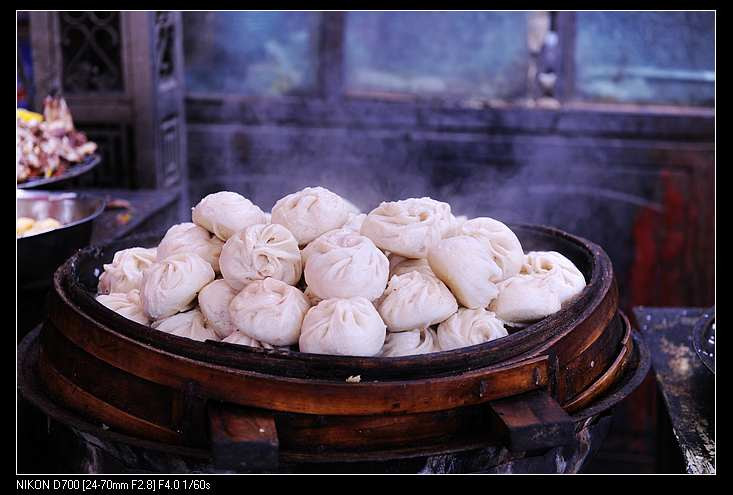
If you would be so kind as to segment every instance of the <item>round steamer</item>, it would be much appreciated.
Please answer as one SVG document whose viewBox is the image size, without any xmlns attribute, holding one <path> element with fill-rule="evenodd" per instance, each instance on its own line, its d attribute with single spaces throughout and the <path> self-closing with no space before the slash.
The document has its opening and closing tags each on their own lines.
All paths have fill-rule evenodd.
<svg viewBox="0 0 733 495">
<path fill-rule="evenodd" d="M 147 439 L 173 444 L 211 448 L 216 458 L 225 459 L 254 445 L 297 454 L 303 463 L 333 451 L 353 460 L 378 453 L 384 457 L 416 449 L 425 452 L 454 451 L 498 441 L 529 449 L 565 441 L 572 429 L 568 414 L 585 408 L 612 389 L 618 378 L 637 362 L 638 350 L 625 317 L 617 311 L 617 290 L 609 258 L 599 246 L 550 227 L 511 225 L 526 250 L 555 250 L 570 258 L 589 282 L 575 302 L 544 320 L 492 342 L 441 353 L 398 358 L 327 356 L 276 349 L 259 349 L 218 342 L 198 342 L 156 331 L 126 319 L 93 300 L 98 275 L 117 250 L 138 245 L 145 247 L 157 245 L 160 236 L 135 238 L 101 247 L 81 250 L 58 269 L 40 342 L 39 374 L 49 393 L 61 403 L 119 431 Z M 520 411 L 536 411 L 531 417 L 521 417 Z"/>
<path fill-rule="evenodd" d="M 356 461 L 344 462 L 349 454 L 324 452 L 317 456 L 311 455 L 305 463 L 300 452 L 281 448 L 276 458 L 264 456 L 237 455 L 237 466 L 223 465 L 208 447 L 191 447 L 153 441 L 125 434 L 88 419 L 56 402 L 49 397 L 38 377 L 38 328 L 18 345 L 18 388 L 22 397 L 45 414 L 51 422 L 49 443 L 73 453 L 63 458 L 63 471 L 89 473 L 137 473 L 141 472 L 198 473 L 258 472 L 323 473 L 352 473 L 356 472 L 387 473 L 464 473 L 468 472 L 517 473 L 578 472 L 591 457 L 588 453 L 596 451 L 603 441 L 613 418 L 611 412 L 615 406 L 637 388 L 648 372 L 650 364 L 649 353 L 642 344 L 636 348 L 634 360 L 602 399 L 571 415 L 575 428 L 575 438 L 563 445 L 539 450 L 507 452 L 505 448 L 478 442 L 475 449 L 456 449 L 445 443 L 442 449 L 426 449 L 422 451 L 391 451 L 384 455 L 378 451 L 359 453 Z"/>
</svg>

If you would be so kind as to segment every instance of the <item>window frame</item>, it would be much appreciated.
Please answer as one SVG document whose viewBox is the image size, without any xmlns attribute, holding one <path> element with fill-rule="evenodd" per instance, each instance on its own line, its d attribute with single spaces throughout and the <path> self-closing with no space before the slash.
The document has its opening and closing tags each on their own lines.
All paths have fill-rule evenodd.
<svg viewBox="0 0 733 495">
<path fill-rule="evenodd" d="M 413 119 L 418 125 L 420 120 L 427 122 L 439 120 L 441 115 L 450 117 L 445 129 L 485 130 L 487 119 L 480 115 L 490 109 L 493 114 L 506 114 L 500 121 L 513 121 L 512 129 L 525 132 L 569 132 L 561 127 L 514 122 L 515 116 L 538 117 L 540 121 L 547 115 L 554 115 L 571 128 L 584 127 L 583 134 L 626 137 L 663 136 L 708 141 L 714 134 L 715 107 L 629 102 L 609 103 L 577 100 L 575 89 L 575 61 L 576 13 L 569 11 L 551 11 L 551 27 L 558 35 L 558 61 L 553 69 L 557 75 L 553 96 L 556 103 L 538 101 L 530 97 L 534 92 L 529 84 L 527 96 L 519 101 L 492 99 L 468 95 L 456 96 L 425 95 L 387 91 L 355 91 L 345 87 L 344 47 L 347 11 L 320 12 L 316 69 L 316 88 L 312 91 L 295 91 L 289 94 L 273 96 L 186 91 L 186 101 L 192 118 L 200 123 L 205 116 L 212 122 L 233 122 L 226 109 L 216 115 L 208 110 L 214 106 L 223 110 L 226 106 L 247 109 L 242 115 L 257 115 L 257 123 L 299 122 L 311 125 L 344 125 L 357 128 L 368 120 L 358 113 L 370 114 L 376 111 L 384 112 L 385 121 L 382 127 L 391 127 L 393 123 L 410 121 L 410 117 L 400 118 L 399 114 L 421 115 Z M 600 118 L 610 119 L 607 126 L 596 122 Z M 683 118 L 685 122 L 671 124 L 677 118 Z M 300 119 L 293 116 L 295 112 L 302 112 Z M 239 122 L 244 123 L 251 120 L 245 116 Z"/>
</svg>

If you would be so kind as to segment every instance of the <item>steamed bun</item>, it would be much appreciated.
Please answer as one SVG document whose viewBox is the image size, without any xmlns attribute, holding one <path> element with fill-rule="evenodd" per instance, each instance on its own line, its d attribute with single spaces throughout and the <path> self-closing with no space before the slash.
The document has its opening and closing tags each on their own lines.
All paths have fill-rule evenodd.
<svg viewBox="0 0 733 495">
<path fill-rule="evenodd" d="M 119 293 L 126 293 L 134 289 L 139 289 L 141 285 L 143 277 L 143 272 L 149 268 L 156 261 L 157 253 L 155 248 L 149 249 L 138 247 L 135 247 L 118 251 L 114 254 L 112 263 L 103 265 L 104 271 L 99 278 L 98 285 L 98 290 L 100 294 Z"/>
<path fill-rule="evenodd" d="M 164 260 L 157 262 L 144 272 L 140 293 L 146 313 L 154 319 L 158 319 L 172 315 L 187 308 L 194 300 L 200 290 L 215 278 L 215 273 L 211 265 L 198 255 L 193 253 L 178 253 L 170 256 Z"/>
<path fill-rule="evenodd" d="M 373 356 L 379 353 L 384 343 L 386 335 L 386 327 L 380 316 L 370 301 L 362 297 L 356 297 L 348 299 L 334 298 L 325 300 L 309 310 L 304 319 L 299 342 L 300 351 L 309 353 L 360 356 Z"/>
<path fill-rule="evenodd" d="M 393 265 L 390 270 L 390 277 L 397 275 L 403 275 L 410 272 L 416 271 L 432 277 L 437 277 L 431 268 L 426 258 L 422 258 L 420 259 L 405 259 Z"/>
<path fill-rule="evenodd" d="M 137 288 L 127 293 L 111 293 L 107 295 L 103 294 L 97 296 L 96 300 L 108 308 L 127 318 L 143 325 L 149 325 L 150 321 L 149 316 L 145 313 L 140 296 L 140 292 Z"/>
<path fill-rule="evenodd" d="M 250 283 L 232 299 L 229 308 L 231 320 L 239 331 L 257 340 L 276 346 L 292 345 L 298 342 L 303 319 L 311 304 L 299 289 L 272 278 L 267 278 Z"/>
<path fill-rule="evenodd" d="M 205 327 L 203 316 L 198 309 L 194 309 L 187 312 L 176 314 L 156 321 L 152 324 L 152 328 L 174 335 L 200 341 L 211 340 L 219 340 L 216 334 L 211 330 Z"/>
<path fill-rule="evenodd" d="M 525 261 L 519 274 L 500 283 L 498 296 L 489 307 L 504 321 L 515 323 L 529 323 L 537 321 L 558 311 L 576 298 L 586 284 L 584 277 L 571 261 L 558 252 L 531 252 L 526 255 Z"/>
<path fill-rule="evenodd" d="M 484 343 L 509 335 L 502 322 L 497 318 L 495 314 L 482 308 L 476 309 L 460 308 L 458 312 L 439 325 L 437 332 L 438 344 L 443 351 Z"/>
<path fill-rule="evenodd" d="M 304 274 L 306 283 L 313 294 L 321 299 L 338 298 L 364 297 L 371 301 L 382 295 L 386 286 L 389 272 L 389 262 L 385 255 L 368 238 L 350 230 L 340 229 L 322 235 L 303 251 L 303 256 L 306 260 Z"/>
<path fill-rule="evenodd" d="M 465 235 L 474 237 L 484 242 L 491 252 L 494 260 L 501 270 L 501 275 L 493 282 L 498 282 L 518 274 L 524 262 L 524 253 L 517 237 L 505 224 L 489 217 L 479 217 L 462 222 L 457 228 L 457 235 Z"/>
<path fill-rule="evenodd" d="M 474 237 L 462 235 L 444 239 L 438 242 L 430 251 L 428 258 L 430 267 L 437 277 L 447 285 L 460 303 L 465 307 L 474 309 L 486 307 L 498 294 L 496 283 L 501 279 L 502 271 L 495 261 L 491 251 L 485 243 Z"/>
<path fill-rule="evenodd" d="M 231 320 L 229 312 L 229 305 L 232 299 L 237 295 L 237 291 L 230 286 L 225 280 L 217 279 L 208 284 L 202 288 L 198 295 L 198 306 L 204 318 L 207 327 L 213 330 L 219 338 L 225 338 L 237 330 Z"/>
<path fill-rule="evenodd" d="M 245 197 L 234 192 L 222 191 L 210 194 L 203 198 L 192 210 L 192 219 L 194 223 L 214 234 L 224 242 L 235 233 L 253 224 L 260 224 L 268 222 L 264 212 Z"/>
<path fill-rule="evenodd" d="M 385 357 L 395 357 L 425 354 L 442 351 L 439 347 L 435 330 L 428 327 L 402 332 L 388 332 L 382 349 L 379 355 Z"/>
<path fill-rule="evenodd" d="M 347 221 L 342 228 L 352 230 L 356 232 L 360 232 L 361 227 L 367 215 L 363 213 L 350 213 Z"/>
<path fill-rule="evenodd" d="M 297 242 L 292 234 L 284 226 L 277 224 L 254 224 L 234 234 L 227 240 L 222 249 L 220 260 L 221 269 L 223 278 L 235 289 L 240 290 L 252 281 L 264 279 L 268 277 L 280 280 L 290 285 L 295 285 L 300 279 L 302 272 L 302 264 L 300 251 Z"/>
<path fill-rule="evenodd" d="M 383 202 L 368 214 L 361 226 L 361 234 L 368 237 L 380 248 L 408 258 L 425 258 L 432 246 L 450 231 L 452 225 L 450 205 L 426 197 L 424 198 L 411 198 L 394 202 Z"/>
<path fill-rule="evenodd" d="M 263 342 L 258 341 L 239 331 L 235 331 L 221 341 L 234 344 L 242 345 L 259 348 L 274 349 L 274 346 Z"/>
<path fill-rule="evenodd" d="M 211 234 L 208 230 L 193 223 L 188 222 L 175 225 L 169 228 L 159 245 L 157 249 L 157 261 L 162 260 L 173 254 L 190 252 L 197 254 L 212 265 L 215 272 L 219 273 L 219 259 L 223 244 L 219 238 Z"/>
<path fill-rule="evenodd" d="M 277 201 L 272 209 L 272 223 L 283 225 L 293 234 L 299 245 L 305 245 L 326 232 L 340 228 L 349 220 L 350 213 L 355 213 L 353 206 L 338 195 L 322 187 L 307 187 L 302 190 L 288 195 Z"/>
<path fill-rule="evenodd" d="M 401 275 L 396 275 L 391 278 L 384 295 L 381 299 L 377 308 L 389 331 L 394 332 L 405 331 L 428 326 L 444 321 L 458 310 L 456 299 L 443 282 L 431 275 L 426 275 L 418 271 L 412 271 Z"/>
</svg>

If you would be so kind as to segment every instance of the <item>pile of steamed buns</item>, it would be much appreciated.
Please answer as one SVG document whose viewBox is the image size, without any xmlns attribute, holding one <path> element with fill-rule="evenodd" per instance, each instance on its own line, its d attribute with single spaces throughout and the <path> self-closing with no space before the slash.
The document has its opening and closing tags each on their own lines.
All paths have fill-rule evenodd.
<svg viewBox="0 0 733 495">
<path fill-rule="evenodd" d="M 216 340 L 243 345 L 268 348 L 283 347 L 309 353 L 360 356 L 403 356 L 445 351 L 490 341 L 508 335 L 506 327 L 522 327 L 554 313 L 577 297 L 587 282 L 572 262 L 557 252 L 530 252 L 525 254 L 516 235 L 503 223 L 487 217 L 469 219 L 453 216 L 450 205 L 425 197 L 382 203 L 366 215 L 335 193 L 321 187 L 309 187 L 278 200 L 268 215 L 246 198 L 234 192 L 220 192 L 206 196 L 192 209 L 192 222 L 171 226 L 156 249 L 137 247 L 118 251 L 99 278 L 97 301 L 125 317 L 164 332 L 201 341 Z"/>
</svg>

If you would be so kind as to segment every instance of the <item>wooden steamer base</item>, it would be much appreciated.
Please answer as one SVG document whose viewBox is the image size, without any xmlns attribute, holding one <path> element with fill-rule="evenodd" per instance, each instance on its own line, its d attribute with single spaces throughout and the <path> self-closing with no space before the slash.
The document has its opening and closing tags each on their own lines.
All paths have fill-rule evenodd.
<svg viewBox="0 0 733 495">
<path fill-rule="evenodd" d="M 115 251 L 136 245 L 155 246 L 160 238 L 140 238 L 80 251 L 56 271 L 48 318 L 41 332 L 36 365 L 32 357 L 25 358 L 25 368 L 37 368 L 38 384 L 32 371 L 24 371 L 25 392 L 32 402 L 46 401 L 79 414 L 106 428 L 101 438 L 116 435 L 113 443 L 129 445 L 132 440 L 148 449 L 200 460 L 200 470 L 228 471 L 315 470 L 347 462 L 351 468 L 364 463 L 393 463 L 465 455 L 498 465 L 497 459 L 527 459 L 526 452 L 585 445 L 587 451 L 590 427 L 603 425 L 602 413 L 634 389 L 649 367 L 642 344 L 632 337 L 628 319 L 617 311 L 617 291 L 610 262 L 600 246 L 548 227 L 513 226 L 525 250 L 556 250 L 566 255 L 584 274 L 589 283 L 573 304 L 535 324 L 496 341 L 446 352 L 399 358 L 365 358 L 315 355 L 291 351 L 258 349 L 217 342 L 199 342 L 159 332 L 126 319 L 96 302 L 93 297 L 98 274 Z M 359 383 L 346 382 L 346 377 L 360 375 Z M 462 469 L 484 470 L 488 467 L 476 465 Z"/>
</svg>

